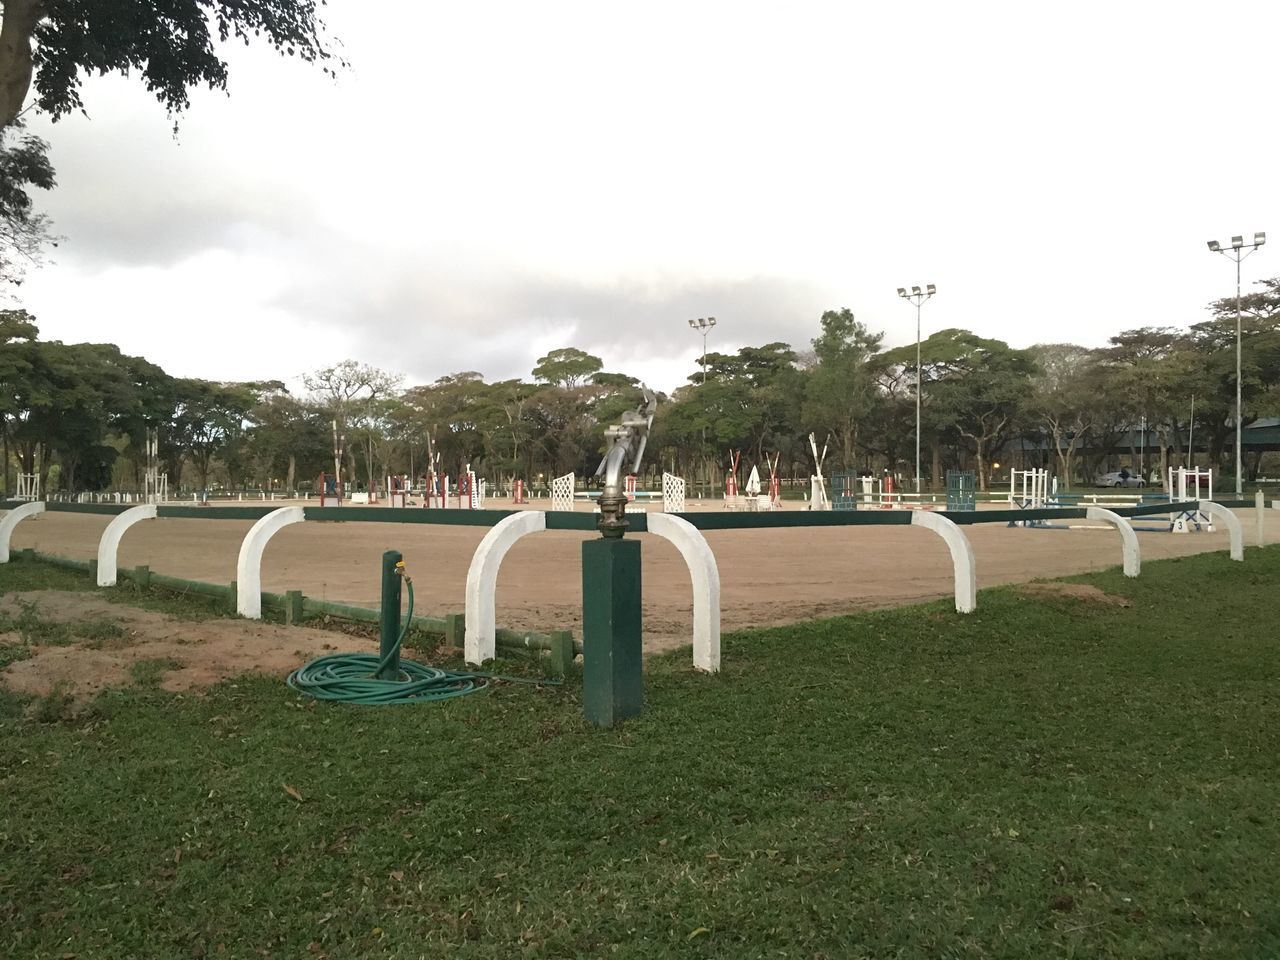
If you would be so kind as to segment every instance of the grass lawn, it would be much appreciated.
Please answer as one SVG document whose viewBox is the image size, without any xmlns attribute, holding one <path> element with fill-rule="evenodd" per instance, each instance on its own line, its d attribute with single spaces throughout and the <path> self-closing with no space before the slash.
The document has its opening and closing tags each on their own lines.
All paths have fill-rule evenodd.
<svg viewBox="0 0 1280 960">
<path fill-rule="evenodd" d="M 727 636 L 722 675 L 694 675 L 686 651 L 647 663 L 648 713 L 612 732 L 582 722 L 579 688 L 513 687 L 438 705 L 363 709 L 303 701 L 276 679 L 248 678 L 183 698 L 156 689 L 160 664 L 73 718 L 5 696 L 0 713 L 0 956 L 17 958 L 398 957 L 1174 958 L 1280 957 L 1280 548 L 1249 551 L 1243 565 L 1216 554 L 1147 564 L 1136 582 L 1110 572 L 1075 579 L 1131 601 L 1128 606 L 1000 589 L 982 592 L 977 613 L 961 618 L 945 602 Z M 0 590 L 88 581 L 15 564 L 0 568 Z"/>
</svg>

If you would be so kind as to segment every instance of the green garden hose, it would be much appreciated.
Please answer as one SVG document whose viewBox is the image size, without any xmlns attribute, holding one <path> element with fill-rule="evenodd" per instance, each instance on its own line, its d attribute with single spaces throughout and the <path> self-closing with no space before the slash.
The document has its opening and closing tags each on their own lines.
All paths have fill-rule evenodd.
<svg viewBox="0 0 1280 960">
<path fill-rule="evenodd" d="M 399 661 L 399 679 L 379 679 L 377 675 L 384 667 L 397 658 L 403 641 L 412 622 L 414 595 L 411 579 L 405 576 L 408 593 L 408 609 L 405 622 L 394 644 L 385 657 L 362 653 L 329 654 L 315 659 L 290 674 L 286 681 L 292 689 L 318 699 L 362 705 L 376 705 L 417 702 L 435 702 L 471 694 L 486 689 L 490 680 L 530 683 L 551 683 L 555 681 L 533 680 L 482 673 L 452 672 L 406 660 Z"/>
</svg>

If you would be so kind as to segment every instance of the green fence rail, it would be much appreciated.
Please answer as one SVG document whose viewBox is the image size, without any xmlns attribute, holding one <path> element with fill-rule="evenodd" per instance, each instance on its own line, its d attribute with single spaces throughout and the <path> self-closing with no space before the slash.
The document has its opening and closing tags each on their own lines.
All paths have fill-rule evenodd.
<svg viewBox="0 0 1280 960">
<path fill-rule="evenodd" d="M 693 512 L 675 514 L 700 530 L 758 529 L 863 525 L 910 525 L 913 510 L 912 509 L 855 511 Z M 306 520 L 319 522 L 402 523 L 491 527 L 519 511 L 369 507 L 304 507 Z M 1126 517 L 1195 511 L 1199 501 L 1172 502 L 1159 501 L 1125 505 L 1088 504 L 1027 509 L 950 510 L 942 514 L 958 525 L 1084 519 L 1089 508 L 1097 505 Z M 280 507 L 211 507 L 159 506 L 156 513 L 159 518 L 180 519 L 257 520 Z M 599 518 L 594 512 L 546 512 L 546 529 L 591 532 L 596 531 Z M 119 515 L 132 505 L 49 503 L 46 508 L 50 512 Z M 644 534 L 648 529 L 646 512 L 627 513 L 629 531 Z M 1254 500 L 1215 500 L 1228 508 L 1254 508 Z"/>
</svg>

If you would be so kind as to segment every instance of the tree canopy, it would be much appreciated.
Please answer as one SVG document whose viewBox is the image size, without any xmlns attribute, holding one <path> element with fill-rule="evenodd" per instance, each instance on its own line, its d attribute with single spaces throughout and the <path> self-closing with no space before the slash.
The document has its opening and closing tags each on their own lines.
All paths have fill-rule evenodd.
<svg viewBox="0 0 1280 960">
<path fill-rule="evenodd" d="M 115 73 L 136 76 L 172 115 L 188 107 L 190 89 L 200 85 L 226 90 L 228 66 L 216 46 L 230 40 L 266 43 L 283 55 L 326 66 L 331 57 L 314 0 L 167 0 L 163 4 L 126 0 L 5 0 L 0 13 L 0 127 L 8 127 L 18 118 L 34 85 L 36 108 L 56 119 L 84 107 L 80 94 L 84 75 Z"/>
<path fill-rule="evenodd" d="M 1125 465 L 1135 471 L 1195 459 L 1226 469 L 1234 463 L 1234 304 L 1233 300 L 1210 304 L 1210 319 L 1187 330 L 1155 325 L 1118 331 L 1101 349 L 1056 342 L 1020 349 L 962 328 L 940 330 L 921 343 L 919 370 L 914 343 L 890 349 L 848 309 L 829 310 L 816 319 L 809 355 L 777 341 L 708 354 L 705 383 L 700 368 L 660 403 L 645 467 L 719 485 L 731 450 L 741 451 L 743 470 L 778 458 L 779 473 L 806 479 L 812 467 L 805 440 L 810 431 L 831 442 L 828 470 L 890 472 L 907 481 L 914 473 L 915 395 L 920 394 L 923 479 L 940 487 L 945 469 L 974 469 L 985 487 L 1003 476 L 996 463 L 1050 467 L 1064 484 L 1089 481 L 1095 473 Z M 539 358 L 527 377 L 490 381 L 473 369 L 406 386 L 398 375 L 349 359 L 306 374 L 302 395 L 292 395 L 279 383 L 229 383 L 178 378 L 109 344 L 65 344 L 40 340 L 34 317 L 21 310 L 0 311 L 0 420 L 8 470 L 38 473 L 62 489 L 129 489 L 141 479 L 145 433 L 155 429 L 173 487 L 244 486 L 307 488 L 320 471 L 334 471 L 333 423 L 345 442 L 339 468 L 347 484 L 371 485 L 387 475 L 439 470 L 455 476 L 468 466 L 497 484 L 519 477 L 532 484 L 568 472 L 591 476 L 603 450 L 603 429 L 640 401 L 640 381 L 578 348 L 564 347 Z M 1244 423 L 1280 414 L 1280 280 L 1269 280 L 1250 296 L 1244 332 Z M 1262 453 L 1246 448 L 1245 469 L 1254 477 L 1262 467 Z"/>
<path fill-rule="evenodd" d="M 30 190 L 34 188 L 49 190 L 55 186 L 54 172 L 47 156 L 48 144 L 36 136 L 21 135 L 19 127 L 0 128 L 0 283 L 20 283 L 28 266 L 39 262 L 44 249 L 52 240 L 49 234 L 48 218 L 35 212 Z"/>
<path fill-rule="evenodd" d="M 45 140 L 19 134 L 23 112 L 33 108 L 55 120 L 85 107 L 81 95 L 84 76 L 116 73 L 138 78 L 174 118 L 190 105 L 190 90 L 202 85 L 221 90 L 227 89 L 228 67 L 218 48 L 228 42 L 265 43 L 282 55 L 317 64 L 330 74 L 335 61 L 327 43 L 315 0 L 164 0 L 158 3 L 135 0 L 5 0 L 0 5 L 0 283 L 21 281 L 25 267 L 37 262 L 51 240 L 47 218 L 35 212 L 30 190 L 54 188 L 54 175 Z"/>
</svg>

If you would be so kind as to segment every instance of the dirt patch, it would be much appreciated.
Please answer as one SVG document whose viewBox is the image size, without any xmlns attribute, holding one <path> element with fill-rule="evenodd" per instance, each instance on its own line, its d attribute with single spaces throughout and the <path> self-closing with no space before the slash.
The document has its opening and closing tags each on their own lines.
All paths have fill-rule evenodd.
<svg viewBox="0 0 1280 960">
<path fill-rule="evenodd" d="M 1133 605 L 1127 598 L 1109 594 L 1093 585 L 1070 583 L 1030 583 L 1022 585 L 1018 588 L 1019 592 L 1031 595 L 1050 595 L 1063 596 L 1090 602 L 1127 608 Z"/>
<path fill-rule="evenodd" d="M 133 665 L 146 661 L 165 661 L 174 665 L 164 673 L 159 686 L 173 692 L 193 691 L 249 671 L 284 678 L 291 671 L 316 656 L 337 650 L 376 652 L 376 642 L 312 628 L 278 625 L 242 620 L 182 621 L 164 614 L 111 603 L 91 594 L 55 591 L 8 594 L 0 602 L 0 610 L 13 616 L 34 603 L 36 616 L 44 620 L 72 624 L 105 620 L 117 624 L 123 633 L 105 640 L 75 637 L 71 641 L 54 645 L 32 644 L 32 657 L 12 663 L 0 673 L 0 682 L 12 690 L 41 697 L 61 688 L 80 707 L 104 688 L 132 683 Z"/>
</svg>

